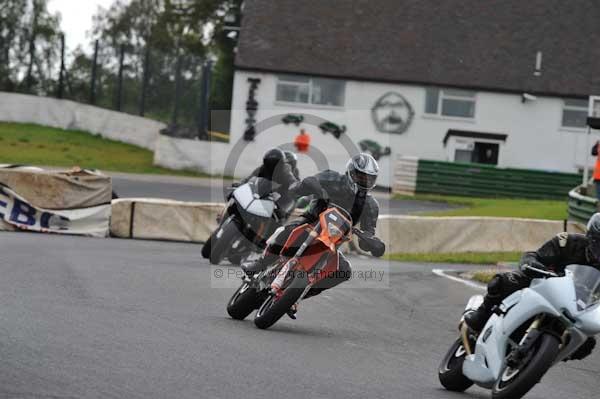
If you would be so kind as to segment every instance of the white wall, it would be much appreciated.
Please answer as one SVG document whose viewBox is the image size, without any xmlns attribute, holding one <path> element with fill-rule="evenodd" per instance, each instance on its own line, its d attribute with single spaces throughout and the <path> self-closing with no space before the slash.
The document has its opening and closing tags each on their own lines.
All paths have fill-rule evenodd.
<svg viewBox="0 0 600 399">
<path fill-rule="evenodd" d="M 277 75 L 242 71 L 237 71 L 235 75 L 231 131 L 232 143 L 242 139 L 247 115 L 245 110 L 249 87 L 248 78 L 260 78 L 261 82 L 255 92 L 259 107 L 256 120 L 261 120 L 274 115 L 293 113 L 309 113 L 348 127 L 348 136 L 356 142 L 366 138 L 374 140 L 385 146 L 391 146 L 393 156 L 400 154 L 435 160 L 449 160 L 449 152 L 441 142 L 449 129 L 465 130 L 489 133 L 508 134 L 507 142 L 500 147 L 499 166 L 570 172 L 574 172 L 583 165 L 589 151 L 586 145 L 585 130 L 568 130 L 561 127 L 563 100 L 559 98 L 539 97 L 534 101 L 522 103 L 520 95 L 485 92 L 477 92 L 475 118 L 470 120 L 424 115 L 425 87 L 353 81 L 347 81 L 344 107 L 340 109 L 313 106 L 282 104 L 275 102 Z M 413 107 L 415 116 L 409 129 L 403 134 L 378 133 L 371 119 L 371 108 L 381 96 L 390 91 L 403 95 Z M 268 130 L 247 146 L 240 158 L 240 170 L 247 169 L 246 163 L 255 166 L 262 153 L 270 146 L 292 142 L 299 129 L 295 126 L 281 126 Z M 338 141 L 330 135 L 323 135 L 318 128 L 307 126 L 307 130 L 311 133 L 314 146 L 327 154 L 332 168 L 342 169 L 348 157 Z M 380 185 L 391 186 L 391 174 L 390 157 L 383 157 L 380 163 L 383 170 Z M 301 160 L 301 170 L 305 176 L 314 170 L 310 161 L 304 156 Z M 599 139 L 595 134 L 592 140 Z"/>
<path fill-rule="evenodd" d="M 66 100 L 13 93 L 0 92 L 0 121 L 8 122 L 31 123 L 63 129 L 81 130 L 100 135 L 103 137 L 132 144 L 149 149 L 154 150 L 155 142 L 160 130 L 164 128 L 165 124 L 149 119 Z"/>
<path fill-rule="evenodd" d="M 156 144 L 154 156 L 154 164 L 173 169 L 180 169 L 194 170 L 215 175 L 224 175 L 224 160 L 227 159 L 231 151 L 230 145 L 225 143 L 173 138 L 165 135 L 159 135 Z M 256 162 L 253 162 L 254 168 L 256 167 Z"/>
</svg>

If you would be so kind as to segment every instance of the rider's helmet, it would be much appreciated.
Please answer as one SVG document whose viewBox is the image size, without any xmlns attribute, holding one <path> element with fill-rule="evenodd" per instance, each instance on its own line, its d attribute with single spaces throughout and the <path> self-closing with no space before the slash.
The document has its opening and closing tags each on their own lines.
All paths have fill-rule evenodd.
<svg viewBox="0 0 600 399">
<path fill-rule="evenodd" d="M 589 261 L 594 264 L 600 264 L 600 213 L 595 213 L 590 219 L 587 225 L 587 231 L 586 235 L 588 239 L 587 256 Z"/>
<path fill-rule="evenodd" d="M 284 151 L 285 158 L 287 163 L 290 165 L 292 169 L 295 169 L 297 166 L 298 158 L 296 154 L 294 152 L 290 151 Z"/>
<path fill-rule="evenodd" d="M 277 148 L 272 148 L 265 153 L 263 157 L 263 165 L 273 172 L 280 162 L 285 162 L 285 154 L 281 149 Z"/>
<path fill-rule="evenodd" d="M 356 193 L 359 191 L 367 191 L 373 189 L 375 186 L 379 171 L 379 167 L 375 159 L 370 155 L 365 153 L 361 153 L 354 156 L 348 161 L 347 165 L 346 176 L 352 190 Z"/>
</svg>

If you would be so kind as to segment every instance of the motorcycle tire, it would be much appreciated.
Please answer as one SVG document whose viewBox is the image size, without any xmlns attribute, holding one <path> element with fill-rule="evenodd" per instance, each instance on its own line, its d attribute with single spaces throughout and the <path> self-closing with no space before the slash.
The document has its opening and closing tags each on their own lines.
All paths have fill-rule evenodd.
<svg viewBox="0 0 600 399">
<path fill-rule="evenodd" d="M 201 251 L 202 257 L 205 259 L 209 259 L 211 254 L 211 245 L 212 234 L 204 244 Z"/>
<path fill-rule="evenodd" d="M 540 339 L 534 347 L 535 352 L 527 364 L 513 376 L 510 380 L 506 381 L 506 374 L 511 371 L 507 365 L 502 372 L 501 376 L 495 384 L 492 390 L 492 399 L 519 399 L 529 392 L 542 378 L 553 364 L 560 350 L 560 341 L 555 336 L 548 334 L 544 334 L 538 338 Z"/>
<path fill-rule="evenodd" d="M 439 366 L 438 373 L 439 381 L 445 389 L 455 392 L 463 392 L 472 386 L 474 383 L 463 374 L 463 364 L 466 356 L 466 352 L 463 345 L 463 341 L 460 337 L 452 345 Z"/>
<path fill-rule="evenodd" d="M 234 319 L 239 320 L 243 320 L 261 305 L 264 296 L 246 282 L 244 282 L 236 291 L 228 302 L 227 309 L 228 314 Z"/>
<path fill-rule="evenodd" d="M 234 221 L 231 221 L 221 226 L 218 230 L 214 232 L 210 239 L 211 245 L 210 255 L 209 259 L 211 264 L 218 265 L 227 255 L 236 236 L 240 234 L 237 225 Z M 222 230 L 222 234 L 220 238 L 216 236 L 219 230 Z"/>
<path fill-rule="evenodd" d="M 266 299 L 259 309 L 254 320 L 255 325 L 260 329 L 267 329 L 276 323 L 279 319 L 285 315 L 298 300 L 308 285 L 308 276 L 304 273 L 300 273 L 290 284 L 284 291 L 281 297 L 277 301 L 273 295 L 271 295 Z"/>
</svg>

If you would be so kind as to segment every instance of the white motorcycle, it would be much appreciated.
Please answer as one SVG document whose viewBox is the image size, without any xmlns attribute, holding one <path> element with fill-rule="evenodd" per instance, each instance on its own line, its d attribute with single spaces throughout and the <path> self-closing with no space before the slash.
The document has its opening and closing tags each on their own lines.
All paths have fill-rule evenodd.
<svg viewBox="0 0 600 399">
<path fill-rule="evenodd" d="M 461 337 L 453 344 L 440 365 L 438 373 L 441 384 L 448 390 L 461 392 L 476 384 L 491 391 L 493 399 L 517 399 L 522 397 L 536 385 L 553 365 L 568 360 L 594 336 L 600 332 L 600 270 L 589 266 L 572 265 L 567 267 L 564 276 L 533 280 L 530 287 L 517 292 L 507 298 L 497 307 L 481 333 L 477 335 L 461 320 Z M 465 314 L 478 308 L 483 300 L 481 295 L 470 298 Z"/>
<path fill-rule="evenodd" d="M 273 191 L 275 183 L 261 177 L 252 177 L 245 183 L 236 187 L 232 187 L 228 196 L 228 201 L 222 214 L 217 217 L 218 227 L 211 235 L 202 248 L 202 256 L 210 260 L 211 264 L 217 264 L 226 258 L 233 264 L 239 264 L 245 258 L 254 252 L 258 252 L 265 248 L 267 238 L 271 236 L 276 229 L 283 224 L 295 205 L 293 201 L 282 204 L 280 194 Z"/>
</svg>

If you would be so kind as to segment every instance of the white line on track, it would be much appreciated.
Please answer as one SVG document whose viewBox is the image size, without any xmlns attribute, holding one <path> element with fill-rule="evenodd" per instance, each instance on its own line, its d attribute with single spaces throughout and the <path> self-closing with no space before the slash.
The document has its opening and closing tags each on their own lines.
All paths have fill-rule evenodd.
<svg viewBox="0 0 600 399">
<path fill-rule="evenodd" d="M 432 272 L 436 275 L 442 277 L 449 279 L 453 281 L 461 283 L 475 289 L 482 290 L 486 290 L 486 286 L 482 284 L 473 281 L 448 274 L 451 270 L 434 269 Z"/>
</svg>

